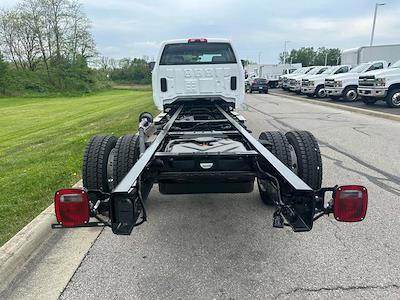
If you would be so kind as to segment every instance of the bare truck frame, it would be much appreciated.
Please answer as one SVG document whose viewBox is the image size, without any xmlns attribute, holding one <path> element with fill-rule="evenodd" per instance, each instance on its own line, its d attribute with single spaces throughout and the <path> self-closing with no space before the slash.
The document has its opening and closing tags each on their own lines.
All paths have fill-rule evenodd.
<svg viewBox="0 0 400 300">
<path fill-rule="evenodd" d="M 158 184 L 160 192 L 166 194 L 205 193 L 244 193 L 253 191 L 254 181 L 257 180 L 261 198 L 264 203 L 275 206 L 276 210 L 273 216 L 273 226 L 279 228 L 289 226 L 296 232 L 311 231 L 314 221 L 324 215 L 333 213 L 336 220 L 351 222 L 364 220 L 367 208 L 367 191 L 365 187 L 357 185 L 339 186 L 321 188 L 322 176 L 322 164 L 318 143 L 311 133 L 304 131 L 293 131 L 285 134 L 278 132 L 263 132 L 258 140 L 254 138 L 244 124 L 245 119 L 234 111 L 234 105 L 223 101 L 177 101 L 165 107 L 164 111 L 154 119 L 149 113 L 142 113 L 139 118 L 139 134 L 129 135 L 117 139 L 111 136 L 98 136 L 91 139 L 85 152 L 83 171 L 84 189 L 65 189 L 57 191 L 55 197 L 55 209 L 58 223 L 53 228 L 92 226 L 110 226 L 115 234 L 130 234 L 135 226 L 142 224 L 147 220 L 146 201 L 154 183 Z M 90 217 L 98 218 L 96 222 L 90 221 Z"/>
</svg>

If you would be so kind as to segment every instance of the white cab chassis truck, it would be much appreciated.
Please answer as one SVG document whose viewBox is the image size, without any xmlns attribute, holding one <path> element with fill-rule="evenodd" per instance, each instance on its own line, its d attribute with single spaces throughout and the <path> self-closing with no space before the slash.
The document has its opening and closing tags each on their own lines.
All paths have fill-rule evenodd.
<svg viewBox="0 0 400 300">
<path fill-rule="evenodd" d="M 367 208 L 367 189 L 359 185 L 337 186 L 322 188 L 322 163 L 318 142 L 309 131 L 291 131 L 284 133 L 276 131 L 263 131 L 258 139 L 254 138 L 245 124 L 245 119 L 235 111 L 244 101 L 243 68 L 230 41 L 225 39 L 196 39 L 176 40 L 163 43 L 153 71 L 153 89 L 154 101 L 162 112 L 155 118 L 146 111 L 139 115 L 138 133 L 129 133 L 118 138 L 111 135 L 95 135 L 87 145 L 83 160 L 83 189 L 62 189 L 57 191 L 54 198 L 57 222 L 52 228 L 103 226 L 110 226 L 114 234 L 129 235 L 135 227 L 143 224 L 147 219 L 147 202 L 150 191 L 155 184 L 162 194 L 225 193 L 252 193 L 256 180 L 261 201 L 276 208 L 271 222 L 275 228 L 291 227 L 295 232 L 310 231 L 315 220 L 332 212 L 337 221 L 355 222 L 364 220 Z"/>
<path fill-rule="evenodd" d="M 311 75 L 306 77 L 302 79 L 301 92 L 311 98 L 315 96 L 315 97 L 320 98 L 325 98 L 327 95 L 325 88 L 325 79 L 330 76 L 338 74 L 347 73 L 352 67 L 348 65 L 340 65 L 336 66 L 330 67 L 320 74 L 318 75 Z"/>
<path fill-rule="evenodd" d="M 281 76 L 280 80 L 281 82 L 281 86 L 283 90 L 289 90 L 290 83 L 290 79 L 293 78 L 294 78 L 300 75 L 306 74 L 311 71 L 314 67 L 312 66 L 308 66 L 310 67 L 303 67 L 296 70 L 292 73 Z"/>
<path fill-rule="evenodd" d="M 371 61 L 373 62 L 363 63 L 346 73 L 333 75 L 326 78 L 325 81 L 325 89 L 328 96 L 332 99 L 337 100 L 342 97 L 344 100 L 352 102 L 358 100 L 358 84 L 360 74 L 371 71 L 383 69 L 388 67 L 388 63 L 385 61 Z"/>
<path fill-rule="evenodd" d="M 242 66 L 241 61 L 237 59 L 237 55 L 228 40 L 220 39 L 208 39 L 207 43 L 193 42 L 190 43 L 186 40 L 174 40 L 162 43 L 152 74 L 153 98 L 156 105 L 161 111 L 167 105 L 179 100 L 188 101 L 195 101 L 199 99 L 207 99 L 211 101 L 218 100 L 222 100 L 228 103 L 232 103 L 234 107 L 238 107 L 243 103 L 245 94 L 244 87 L 244 70 Z"/>
<path fill-rule="evenodd" d="M 374 104 L 376 101 L 381 100 L 386 101 L 387 105 L 394 108 L 400 108 L 400 60 L 389 67 L 387 69 L 372 71 L 365 74 L 361 74 L 359 78 L 359 83 L 358 92 L 362 100 L 365 104 L 370 105 Z"/>
<path fill-rule="evenodd" d="M 313 75 L 318 75 L 322 73 L 328 69 L 330 67 L 326 66 L 314 66 L 309 72 L 295 76 L 291 77 L 289 81 L 289 91 L 296 92 L 294 93 L 300 94 L 301 92 L 302 81 L 303 79 Z"/>
</svg>

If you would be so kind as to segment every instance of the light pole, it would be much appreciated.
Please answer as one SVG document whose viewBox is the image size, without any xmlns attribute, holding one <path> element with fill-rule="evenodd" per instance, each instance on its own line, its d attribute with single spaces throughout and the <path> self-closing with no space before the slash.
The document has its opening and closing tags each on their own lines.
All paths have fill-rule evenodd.
<svg viewBox="0 0 400 300">
<path fill-rule="evenodd" d="M 286 64 L 286 60 L 287 50 L 287 43 L 291 42 L 286 40 L 284 42 L 284 59 L 283 63 Z"/>
<path fill-rule="evenodd" d="M 374 36 L 375 32 L 375 28 L 377 15 L 378 8 L 379 6 L 383 6 L 387 4 L 385 3 L 376 3 L 375 8 L 374 16 L 373 20 L 373 24 L 371 36 L 370 46 L 374 45 L 373 44 Z"/>
</svg>

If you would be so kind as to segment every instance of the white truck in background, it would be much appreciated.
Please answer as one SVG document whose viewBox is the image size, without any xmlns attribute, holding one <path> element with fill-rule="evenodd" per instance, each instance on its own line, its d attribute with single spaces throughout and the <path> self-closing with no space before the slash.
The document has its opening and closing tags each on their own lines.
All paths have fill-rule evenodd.
<svg viewBox="0 0 400 300">
<path fill-rule="evenodd" d="M 330 76 L 338 74 L 347 73 L 351 69 L 351 65 L 340 65 L 338 66 L 334 66 L 330 67 L 322 73 L 318 75 L 311 75 L 304 78 L 302 80 L 301 92 L 311 98 L 315 96 L 318 98 L 324 98 L 327 96 L 325 88 L 325 79 Z"/>
<path fill-rule="evenodd" d="M 365 73 L 370 71 L 383 69 L 388 67 L 388 62 L 380 60 L 361 64 L 346 73 L 333 75 L 326 78 L 325 81 L 325 89 L 328 96 L 332 99 L 337 100 L 342 97 L 347 101 L 353 102 L 358 100 L 358 84 L 360 74 Z"/>
<path fill-rule="evenodd" d="M 287 74 L 280 77 L 281 86 L 283 90 L 289 90 L 290 79 L 295 77 L 299 75 L 305 74 L 311 71 L 314 67 L 312 66 L 308 67 L 303 67 L 294 71 L 293 73 Z"/>
<path fill-rule="evenodd" d="M 400 108 L 400 60 L 390 66 L 390 68 L 381 70 L 373 71 L 360 75 L 359 79 L 359 83 L 358 92 L 362 100 L 365 104 L 370 105 L 374 104 L 376 101 L 381 100 L 386 101 L 387 105 L 394 108 Z"/>
<path fill-rule="evenodd" d="M 330 67 L 328 66 L 314 66 L 310 71 L 304 74 L 301 74 L 291 77 L 289 81 L 289 91 L 299 94 L 301 93 L 301 89 L 302 79 L 313 75 L 318 75 L 322 73 Z"/>
<path fill-rule="evenodd" d="M 269 83 L 269 87 L 271 88 L 275 88 L 279 86 L 279 80 L 281 76 L 285 74 L 289 74 L 302 67 L 302 64 L 271 64 L 267 65 L 261 65 L 261 75 L 260 77 L 267 79 Z"/>
<path fill-rule="evenodd" d="M 245 70 L 248 75 L 248 78 L 264 78 L 268 80 L 270 88 L 275 88 L 279 86 L 279 80 L 282 75 L 289 74 L 301 68 L 302 64 L 299 63 L 295 64 L 252 64 L 245 66 Z"/>
<path fill-rule="evenodd" d="M 350 65 L 354 66 L 371 61 L 384 60 L 390 64 L 394 63 L 400 59 L 400 44 L 394 44 L 392 45 L 386 45 L 368 46 L 343 50 L 341 54 L 341 64 L 346 65 Z"/>
</svg>

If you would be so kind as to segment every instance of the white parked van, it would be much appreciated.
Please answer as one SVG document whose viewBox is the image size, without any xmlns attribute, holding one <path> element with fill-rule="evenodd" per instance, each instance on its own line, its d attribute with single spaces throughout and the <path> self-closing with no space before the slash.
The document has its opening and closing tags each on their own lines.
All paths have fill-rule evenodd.
<svg viewBox="0 0 400 300">
<path fill-rule="evenodd" d="M 160 52 L 156 60 L 152 74 L 153 94 L 154 101 L 156 105 L 160 110 L 164 110 L 167 105 L 177 101 L 187 101 L 203 99 L 211 101 L 223 101 L 233 103 L 233 107 L 238 107 L 243 103 L 245 94 L 244 85 L 244 69 L 229 39 L 214 39 L 197 38 L 199 39 L 173 40 L 162 43 Z"/>
</svg>

